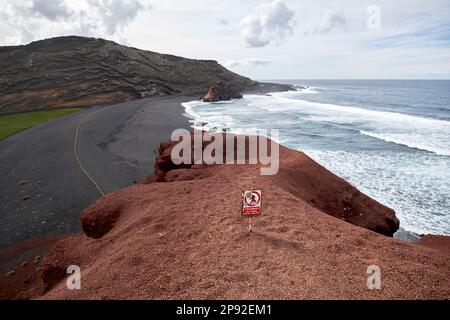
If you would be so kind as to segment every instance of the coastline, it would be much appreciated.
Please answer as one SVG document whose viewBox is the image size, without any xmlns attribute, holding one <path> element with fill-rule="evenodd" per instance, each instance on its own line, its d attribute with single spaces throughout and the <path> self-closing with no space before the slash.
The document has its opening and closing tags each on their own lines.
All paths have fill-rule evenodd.
<svg viewBox="0 0 450 320">
<path fill-rule="evenodd" d="M 320 245 L 328 247 L 332 247 L 337 246 L 343 255 L 347 255 L 346 250 L 350 248 L 357 251 L 356 255 L 357 257 L 361 255 L 363 251 L 360 250 L 369 250 L 371 241 L 375 241 L 381 243 L 376 245 L 376 253 L 372 252 L 374 254 L 378 255 L 378 259 L 383 259 L 381 253 L 384 249 L 389 251 L 389 259 L 391 263 L 395 264 L 395 268 L 403 269 L 394 261 L 394 257 L 405 250 L 407 251 L 406 258 L 409 259 L 416 259 L 418 254 L 422 260 L 426 255 L 429 259 L 432 255 L 431 253 L 435 254 L 439 251 L 439 255 L 442 255 L 440 262 L 435 262 L 438 264 L 443 264 L 444 267 L 449 265 L 449 258 L 447 255 L 446 250 L 435 251 L 435 249 L 431 249 L 427 248 L 425 249 L 421 246 L 404 243 L 404 242 L 386 237 L 378 235 L 374 235 L 373 232 L 357 227 L 349 227 L 345 221 L 345 225 L 341 225 L 337 223 L 335 217 L 331 220 L 328 218 L 323 218 L 323 212 L 318 215 L 320 216 L 319 220 L 321 221 L 319 229 L 324 228 L 330 230 L 330 226 L 332 226 L 332 229 L 337 228 L 341 232 L 337 232 L 335 237 L 328 237 L 328 236 L 324 239 L 319 240 L 316 235 L 313 237 Z M 57 243 L 56 246 L 45 259 L 42 270 L 41 268 L 38 273 L 43 278 L 47 278 L 48 283 L 45 282 L 33 283 L 27 283 L 30 285 L 31 289 L 29 287 L 27 292 L 23 292 L 18 296 L 21 298 L 37 298 L 45 291 L 44 288 L 49 283 L 52 283 L 51 286 L 56 285 L 55 279 L 52 279 L 53 275 L 52 274 L 55 261 L 62 262 L 67 257 L 64 251 L 69 250 L 66 246 L 68 246 L 68 242 L 75 240 L 85 242 L 88 248 L 93 249 L 93 243 L 91 239 L 82 234 L 74 236 L 70 236 L 65 240 L 63 240 Z M 180 183 L 176 182 L 177 177 L 174 182 L 176 184 L 183 185 L 182 189 L 186 190 L 185 182 L 192 180 L 190 175 L 194 174 L 196 176 L 205 174 L 205 177 L 200 177 L 198 179 L 202 180 L 214 177 L 214 169 L 210 168 L 201 168 L 193 174 L 192 169 L 188 169 L 191 171 L 183 173 L 190 177 L 190 178 L 186 180 L 180 178 Z M 292 244 L 292 239 L 286 239 L 284 234 L 287 231 L 282 231 L 285 227 L 281 225 L 280 230 L 276 228 L 270 231 L 271 235 L 275 231 L 278 235 L 274 238 L 279 239 L 274 242 L 271 240 L 269 244 L 272 250 L 279 248 L 278 242 L 283 243 L 283 241 L 289 241 L 286 243 L 291 243 L 288 247 L 291 246 L 296 247 L 298 246 L 303 247 L 299 244 Z M 111 199 L 111 197 L 115 198 L 116 197 L 121 198 L 120 193 L 127 194 L 132 198 L 135 199 L 136 203 L 138 202 L 137 198 L 132 196 L 134 191 L 142 191 L 144 185 L 135 185 L 137 186 L 132 186 L 120 191 L 107 195 L 107 198 Z M 283 295 L 279 292 L 274 296 L 257 296 L 263 298 L 275 298 L 273 297 L 290 299 L 295 298 L 321 298 L 319 299 L 328 298 L 337 298 L 333 295 L 317 296 L 289 296 Z M 186 295 L 164 296 L 166 295 L 161 296 L 155 295 L 149 297 L 151 298 L 157 299 L 166 298 L 185 298 L 189 299 L 196 298 L 204 298 L 199 291 L 198 294 L 200 295 Z M 61 288 L 56 290 L 52 290 L 53 293 L 47 294 L 43 299 L 51 298 L 60 298 L 62 297 L 67 298 L 71 297 L 77 299 L 82 298 L 86 298 L 86 296 L 81 297 L 76 295 L 68 296 L 61 296 Z M 246 296 L 234 296 L 220 295 L 220 294 L 216 297 L 209 296 L 209 298 L 215 299 L 224 298 L 233 298 L 246 299 Z M 261 89 L 257 93 L 263 94 L 269 92 L 271 92 L 274 87 L 273 85 L 270 85 Z M 441 242 L 439 240 L 439 246 L 435 246 L 441 248 L 449 247 L 448 246 L 447 238 L 443 237 Z M 418 299 L 425 296 L 421 296 L 418 292 L 412 292 L 411 295 L 407 295 L 403 297 L 409 298 Z M 158 231 L 156 238 L 151 239 L 159 243 L 159 239 L 160 237 L 164 238 L 166 236 L 157 236 L 165 233 L 166 231 L 161 231 L 159 226 L 157 227 Z M 190 189 L 195 185 L 196 187 L 201 188 L 201 181 L 194 182 L 197 178 L 193 177 L 195 178 L 190 182 L 194 184 L 188 188 Z M 432 297 L 439 298 L 448 298 L 450 295 L 443 292 L 440 293 L 444 296 L 438 294 Z M 386 298 L 385 294 L 375 294 L 375 296 L 364 296 L 371 298 Z M 347 247 L 346 243 L 355 242 L 362 244 L 355 247 L 353 246 Z M 167 129 L 164 125 L 164 117 L 160 117 L 157 122 L 158 122 L 160 126 L 163 126 Z M 153 137 L 161 142 L 168 138 L 165 136 Z M 144 207 L 148 209 L 149 207 L 154 206 L 146 199 Z M 184 110 L 180 103 L 179 108 L 179 114 L 184 118 L 183 114 Z M 167 192 L 176 192 L 177 188 L 170 190 L 166 188 L 162 188 Z M 143 220 L 147 222 L 140 226 L 143 228 L 147 225 L 148 226 L 148 217 Z M 444 272 L 444 275 L 446 270 L 442 270 L 441 268 L 437 268 L 435 272 Z M 269 196 L 270 202 L 278 203 L 278 201 L 270 198 L 273 198 Z M 160 112 L 164 113 L 168 111 L 164 109 L 156 111 L 156 113 Z M 348 295 L 347 297 L 353 299 L 358 298 L 357 296 Z M 93 208 L 99 204 L 95 204 L 90 207 L 88 207 L 85 211 Z M 261 239 L 265 239 L 268 235 L 260 234 Z M 123 298 L 125 297 L 119 296 L 108 296 L 111 298 Z M 241 239 L 246 239 L 245 235 L 241 235 L 237 238 Z M 76 253 L 81 255 L 77 257 L 82 260 L 82 253 L 78 252 Z M 190 192 L 186 192 L 189 194 L 189 198 L 192 198 L 193 196 Z M 396 288 L 395 293 L 398 295 L 400 291 Z M 324 230 L 320 230 L 320 234 L 324 237 L 323 231 Z M 148 168 L 148 176 L 151 172 L 151 168 Z M 110 206 L 115 207 L 114 200 Z M 167 245 L 167 242 L 163 240 L 163 245 Z M 149 191 L 153 188 L 149 187 L 148 192 L 155 192 L 153 191 Z M 428 243 L 432 248 L 434 245 L 433 244 L 428 242 Z M 40 288 L 37 289 L 32 285 L 36 285 Z M 188 238 L 188 239 L 192 239 L 192 233 Z M 201 191 L 196 191 L 195 194 L 201 193 Z M 96 250 L 98 249 L 94 249 L 98 254 L 102 254 Z M 233 175 L 229 172 L 228 175 L 230 177 Z M 163 104 L 161 104 L 161 108 L 165 108 Z M 223 180 L 223 174 L 219 175 Z M 236 290 L 233 294 L 239 294 Z M 94 295 L 88 298 L 96 298 Z M 189 119 L 185 118 L 187 124 Z M 120 223 L 121 225 L 123 223 L 121 218 Z M 187 204 L 189 208 L 192 204 Z M 225 241 L 222 237 L 221 242 Z M 136 257 L 137 261 L 141 258 Z M 191 97 L 186 97 L 187 99 L 191 99 Z M 102 203 L 103 199 L 98 201 Z M 307 209 L 310 210 L 318 210 L 313 208 L 314 209 Z M 350 259 L 353 253 L 348 257 Z M 19 273 L 18 276 L 24 276 Z M 338 291 L 343 289 L 339 287 Z M 223 183 L 223 181 L 220 181 L 219 184 Z M 60 278 L 56 277 L 59 282 Z M 198 201 L 199 197 L 195 197 Z M 326 241 L 328 241 L 328 245 L 326 245 Z M 406 266 L 405 270 L 409 270 Z M 328 272 L 332 272 L 332 270 L 328 270 Z M 281 229 L 281 234 L 278 233 Z M 339 241 L 336 244 L 335 240 Z M 129 193 L 131 189 L 133 192 Z M 330 224 L 329 227 L 325 225 Z M 427 252 L 426 250 L 433 250 Z M 174 218 L 173 214 L 170 215 Z M 178 129 L 177 127 L 172 129 Z M 302 206 L 306 206 L 303 203 Z M 316 216 L 319 213 L 315 213 Z M 118 227 L 122 229 L 122 226 Z M 366 240 L 370 239 L 370 242 Z M 327 261 L 330 258 L 326 258 Z M 61 266 L 57 266 L 58 269 Z M 421 269 L 415 269 L 416 271 Z M 46 271 L 48 275 L 45 275 Z M 272 291 L 275 288 L 271 288 Z M 284 149 L 288 149 L 283 147 L 282 147 Z M 309 215 L 311 213 L 306 213 Z M 336 259 L 339 255 L 335 257 Z M 347 258 L 342 258 L 346 260 Z M 50 277 L 48 274 L 50 272 Z M 281 239 L 278 238 L 281 236 Z M 231 226 L 227 226 L 228 228 Z M 349 233 L 348 235 L 345 233 Z M 345 294 L 349 294 L 348 292 Z M 327 171 L 326 169 L 323 170 Z M 235 201 L 236 199 L 232 200 Z M 312 244 L 311 242 L 308 243 Z M 72 250 L 73 248 L 69 249 Z M 140 263 L 136 264 L 139 265 Z"/>
<path fill-rule="evenodd" d="M 331 171 L 345 179 L 365 193 L 394 209 L 402 222 L 397 238 L 416 243 L 422 234 L 449 235 L 450 204 L 446 192 L 449 187 L 450 158 L 443 155 L 449 152 L 445 139 L 450 133 L 449 122 L 441 120 L 449 113 L 437 106 L 449 95 L 442 90 L 443 85 L 420 81 L 415 90 L 410 89 L 411 83 L 400 81 L 377 81 L 367 83 L 363 81 L 318 81 L 304 82 L 308 89 L 262 96 L 252 95 L 245 96 L 243 100 L 230 103 L 206 104 L 193 101 L 184 105 L 193 119 L 197 119 L 197 127 L 212 130 L 219 128 L 229 128 L 229 132 L 240 133 L 252 132 L 257 128 L 263 130 L 280 129 L 280 143 L 286 146 L 304 152 Z M 295 80 L 290 83 L 301 86 L 302 80 Z M 435 95 L 436 100 L 425 101 Z M 435 148 L 443 151 L 435 153 Z M 410 123 L 417 123 L 410 128 Z M 384 97 L 383 92 L 389 93 Z"/>
<path fill-rule="evenodd" d="M 3 0 L 0 4 L 0 242 L 0 301 L 17 311 L 16 304 L 32 304 L 37 310 L 45 301 L 67 303 L 106 301 L 128 313 L 125 305 L 137 300 L 151 315 L 160 313 L 183 318 L 289 317 L 313 309 L 313 314 L 329 311 L 349 314 L 352 303 L 392 304 L 398 314 L 416 313 L 425 301 L 435 304 L 450 302 L 450 47 L 450 0 L 402 2 L 321 1 L 307 2 L 287 0 L 225 1 L 84 0 L 80 1 Z M 66 309 L 88 315 L 87 308 Z M 388 308 L 373 310 L 387 314 Z M 321 304 L 333 304 L 330 310 Z"/>
</svg>

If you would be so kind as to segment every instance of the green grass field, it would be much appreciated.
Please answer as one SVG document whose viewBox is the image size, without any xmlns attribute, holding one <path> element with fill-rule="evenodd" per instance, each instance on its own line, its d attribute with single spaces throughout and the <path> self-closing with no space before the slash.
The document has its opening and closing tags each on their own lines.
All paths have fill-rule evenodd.
<svg viewBox="0 0 450 320">
<path fill-rule="evenodd" d="M 43 123 L 74 113 L 78 112 L 85 109 L 78 109 L 74 108 L 72 109 L 60 109 L 56 110 L 34 111 L 23 113 L 14 114 L 8 115 L 4 115 L 0 116 L 0 141 L 12 135 L 20 132 Z"/>
</svg>

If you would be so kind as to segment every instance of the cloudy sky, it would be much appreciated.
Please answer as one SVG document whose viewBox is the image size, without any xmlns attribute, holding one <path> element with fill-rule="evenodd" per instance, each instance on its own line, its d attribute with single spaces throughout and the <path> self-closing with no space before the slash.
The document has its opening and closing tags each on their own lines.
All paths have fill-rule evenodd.
<svg viewBox="0 0 450 320">
<path fill-rule="evenodd" d="M 193 58 L 214 59 L 236 72 L 258 79 L 311 79 L 380 78 L 384 79 L 427 78 L 450 79 L 450 0 L 395 0 L 343 0 L 339 1 L 321 0 L 316 1 L 288 0 L 229 0 L 225 1 L 213 0 L 206 1 L 194 0 L 0 0 L 0 45 L 28 44 L 32 41 L 62 35 L 76 35 L 100 37 L 138 48 Z"/>
</svg>

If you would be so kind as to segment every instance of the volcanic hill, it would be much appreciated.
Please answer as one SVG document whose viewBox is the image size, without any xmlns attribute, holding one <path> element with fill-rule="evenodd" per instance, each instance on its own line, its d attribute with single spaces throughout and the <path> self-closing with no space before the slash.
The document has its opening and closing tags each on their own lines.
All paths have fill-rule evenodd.
<svg viewBox="0 0 450 320">
<path fill-rule="evenodd" d="M 196 95 L 205 94 L 214 82 L 223 81 L 238 91 L 257 88 L 258 83 L 228 70 L 215 61 L 209 60 L 195 60 L 128 47 L 106 40 L 71 36 L 40 40 L 24 46 L 0 47 L 0 114 L 13 112 L 52 108 L 81 107 L 103 104 L 111 104 L 146 97 L 177 94 Z"/>
</svg>

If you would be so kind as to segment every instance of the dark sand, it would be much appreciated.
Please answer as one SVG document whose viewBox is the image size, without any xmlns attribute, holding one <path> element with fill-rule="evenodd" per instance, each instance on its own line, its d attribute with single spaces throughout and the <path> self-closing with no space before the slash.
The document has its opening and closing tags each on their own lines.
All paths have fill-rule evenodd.
<svg viewBox="0 0 450 320">
<path fill-rule="evenodd" d="M 76 161 L 73 150 L 76 127 L 80 121 L 102 109 L 81 127 L 79 145 L 79 155 L 85 167 L 105 193 L 116 191 L 145 179 L 153 169 L 155 147 L 163 140 L 168 140 L 173 129 L 189 127 L 188 119 L 182 115 L 183 109 L 180 103 L 193 98 L 177 97 L 144 99 L 107 107 L 98 107 L 32 128 L 0 142 L 0 191 L 0 249 L 37 237 L 75 233 L 80 232 L 79 216 L 82 210 L 100 197 L 99 192 L 81 171 Z M 29 200 L 23 200 L 25 196 L 29 196 Z M 25 179 L 28 183 L 20 185 Z"/>
</svg>

